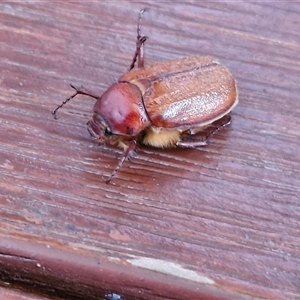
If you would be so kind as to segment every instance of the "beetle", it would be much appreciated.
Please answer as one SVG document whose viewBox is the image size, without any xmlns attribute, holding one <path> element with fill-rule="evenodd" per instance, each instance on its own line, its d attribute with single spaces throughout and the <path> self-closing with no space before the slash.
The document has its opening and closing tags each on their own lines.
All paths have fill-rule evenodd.
<svg viewBox="0 0 300 300">
<path fill-rule="evenodd" d="M 146 9 L 142 9 L 139 14 L 137 30 L 136 50 L 128 72 L 122 75 L 117 82 L 111 85 L 100 98 L 82 87 L 78 89 L 71 85 L 76 92 L 64 101 L 52 112 L 55 118 L 58 110 L 69 101 L 77 95 L 85 95 L 96 99 L 91 118 L 87 124 L 88 130 L 93 138 L 100 144 L 105 143 L 123 149 L 124 153 L 119 163 L 105 183 L 110 182 L 126 159 L 131 160 L 138 146 L 142 144 L 162 148 L 178 147 L 193 148 L 206 145 L 208 137 L 222 127 L 230 123 L 231 119 L 229 114 L 238 102 L 238 94 L 235 80 L 229 71 L 212 56 L 191 56 L 155 63 L 149 66 L 144 66 L 144 45 L 148 37 L 141 35 L 141 18 Z M 191 136 L 201 132 L 205 132 L 207 127 L 213 125 L 214 129 L 202 139 L 195 139 Z"/>
</svg>

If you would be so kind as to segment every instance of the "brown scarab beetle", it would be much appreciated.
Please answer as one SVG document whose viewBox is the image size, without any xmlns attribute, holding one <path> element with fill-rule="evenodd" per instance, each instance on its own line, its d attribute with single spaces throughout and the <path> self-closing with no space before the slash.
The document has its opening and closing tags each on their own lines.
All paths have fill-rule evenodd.
<svg viewBox="0 0 300 300">
<path fill-rule="evenodd" d="M 83 88 L 77 89 L 71 85 L 76 92 L 53 111 L 55 118 L 57 110 L 77 95 L 85 95 L 95 98 L 94 113 L 87 124 L 89 133 L 99 142 L 117 146 L 124 150 L 124 154 L 118 165 L 106 182 L 108 183 L 117 172 L 125 160 L 131 158 L 139 144 L 143 144 L 161 148 L 170 147 L 185 147 L 191 148 L 206 145 L 207 138 L 218 129 L 230 123 L 231 118 L 228 114 L 238 102 L 236 83 L 229 71 L 214 58 L 209 56 L 192 56 L 156 63 L 145 68 L 143 50 L 147 36 L 140 36 L 141 18 L 146 9 L 141 9 L 139 16 L 137 34 L 136 51 L 128 72 L 122 75 L 117 82 L 110 86 L 101 97 L 94 95 Z M 215 129 L 203 139 L 189 139 L 192 135 L 204 131 L 206 127 L 215 124 Z M 134 69 L 137 60 L 138 69 Z"/>
</svg>

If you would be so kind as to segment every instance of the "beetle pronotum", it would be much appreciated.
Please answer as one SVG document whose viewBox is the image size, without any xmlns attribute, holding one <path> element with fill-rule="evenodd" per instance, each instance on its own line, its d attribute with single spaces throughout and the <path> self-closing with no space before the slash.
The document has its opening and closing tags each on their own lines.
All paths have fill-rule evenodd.
<svg viewBox="0 0 300 300">
<path fill-rule="evenodd" d="M 141 19 L 145 10 L 141 9 L 139 16 L 137 30 L 136 50 L 128 72 L 122 75 L 117 82 L 111 85 L 100 97 L 89 92 L 83 88 L 78 89 L 71 85 L 75 92 L 53 111 L 54 117 L 60 108 L 77 95 L 85 95 L 96 99 L 91 119 L 87 123 L 88 130 L 93 138 L 99 143 L 105 143 L 119 147 L 124 150 L 124 155 L 106 182 L 107 184 L 113 178 L 125 160 L 131 158 L 139 144 L 149 145 L 155 147 L 179 147 L 192 148 L 206 145 L 207 138 L 218 129 L 230 123 L 231 118 L 228 114 L 238 102 L 236 83 L 233 77 L 227 69 L 214 58 L 210 56 L 192 56 L 156 63 L 148 67 L 144 67 L 144 47 L 147 37 L 140 35 L 141 27 Z M 217 121 L 221 123 L 204 139 L 189 139 L 192 135 L 204 131 L 206 127 Z M 134 68 L 137 61 L 137 69 Z"/>
</svg>

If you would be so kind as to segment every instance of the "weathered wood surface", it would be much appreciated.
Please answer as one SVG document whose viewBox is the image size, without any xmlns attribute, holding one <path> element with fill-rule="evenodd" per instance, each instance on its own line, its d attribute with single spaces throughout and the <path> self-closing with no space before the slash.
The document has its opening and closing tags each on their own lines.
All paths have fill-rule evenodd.
<svg viewBox="0 0 300 300">
<path fill-rule="evenodd" d="M 0 3 L 0 219 L 0 277 L 3 282 L 18 284 L 45 295 L 76 299 L 103 299 L 106 293 L 115 292 L 128 299 L 300 299 L 300 104 L 300 4 L 295 2 L 231 2 L 213 3 L 200 1 L 181 3 L 168 2 L 94 1 L 69 2 L 65 1 L 11 2 Z M 142 31 L 150 38 L 146 45 L 146 64 L 196 54 L 213 55 L 229 68 L 238 81 L 240 103 L 232 112 L 233 124 L 214 136 L 207 147 L 195 150 L 160 150 L 143 147 L 132 164 L 127 162 L 109 186 L 103 182 L 115 167 L 122 151 L 103 146 L 97 147 L 90 138 L 85 126 L 95 101 L 82 97 L 71 102 L 58 113 L 58 120 L 54 120 L 51 111 L 73 92 L 67 84 L 82 85 L 101 94 L 117 78 L 128 69 L 135 47 L 136 22 L 139 9 L 146 6 L 152 10 L 144 16 Z"/>
<path fill-rule="evenodd" d="M 6 287 L 0 287 L 0 295 L 2 300 L 47 300 L 49 299 L 48 296 L 41 295 L 37 295 L 35 290 L 33 293 L 26 290 L 21 290 L 18 288 L 12 288 L 10 284 L 6 283 Z M 53 297 L 50 299 L 60 299 L 58 298 L 53 298 Z"/>
</svg>

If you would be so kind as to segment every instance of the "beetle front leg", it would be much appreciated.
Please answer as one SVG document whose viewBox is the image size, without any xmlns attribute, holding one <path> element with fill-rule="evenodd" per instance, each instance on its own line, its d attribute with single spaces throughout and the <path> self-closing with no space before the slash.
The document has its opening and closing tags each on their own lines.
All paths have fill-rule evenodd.
<svg viewBox="0 0 300 300">
<path fill-rule="evenodd" d="M 107 185 L 116 174 L 119 170 L 126 159 L 128 159 L 130 162 L 136 153 L 137 145 L 137 144 L 135 140 L 131 140 L 133 141 L 130 141 L 129 145 L 123 143 L 124 145 L 122 146 L 126 147 L 126 149 L 123 156 L 117 166 L 114 170 L 110 176 L 106 181 L 105 181 Z"/>
<path fill-rule="evenodd" d="M 210 137 L 211 136 L 222 128 L 230 124 L 231 122 L 231 116 L 229 115 L 225 115 L 220 119 L 216 121 L 211 124 L 206 128 L 200 127 L 197 131 L 197 127 L 190 130 L 190 135 L 194 135 L 201 132 L 205 132 L 206 133 L 205 137 L 200 140 L 195 140 L 190 139 L 190 140 L 187 139 L 182 141 L 178 141 L 176 144 L 177 147 L 188 148 L 193 148 L 207 145 L 207 141 Z M 208 131 L 208 128 L 210 128 L 213 130 Z"/>
<path fill-rule="evenodd" d="M 144 44 L 148 38 L 147 36 L 142 36 L 140 35 L 141 27 L 141 21 L 143 13 L 149 9 L 145 8 L 140 10 L 139 18 L 138 23 L 137 29 L 137 33 L 136 50 L 131 64 L 129 70 L 132 70 L 134 67 L 137 60 L 138 62 L 138 68 L 143 68 L 144 66 Z"/>
</svg>

